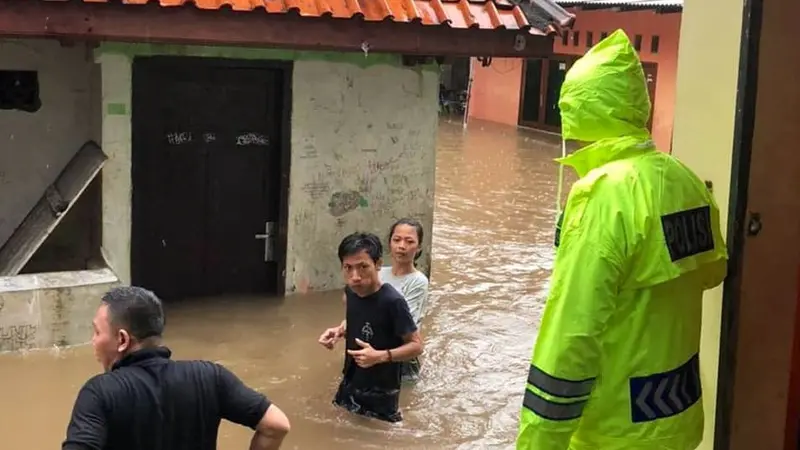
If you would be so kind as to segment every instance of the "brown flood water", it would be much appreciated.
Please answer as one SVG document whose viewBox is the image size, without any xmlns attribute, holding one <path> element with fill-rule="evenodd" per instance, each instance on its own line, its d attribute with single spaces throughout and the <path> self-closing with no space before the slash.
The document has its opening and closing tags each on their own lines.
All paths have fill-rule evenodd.
<svg viewBox="0 0 800 450">
<path fill-rule="evenodd" d="M 395 426 L 353 417 L 334 408 L 330 403 L 339 379 L 342 360 L 341 346 L 330 353 L 315 342 L 320 332 L 342 320 L 341 292 L 291 296 L 288 300 L 225 298 L 188 302 L 168 307 L 167 342 L 177 359 L 212 359 L 229 367 L 250 385 L 265 393 L 288 414 L 294 427 L 283 448 L 304 450 L 399 449 L 513 449 L 527 368 L 551 269 L 556 187 L 556 164 L 551 161 L 559 153 L 557 138 L 478 122 L 463 133 L 460 123 L 442 122 L 439 135 L 431 297 L 422 329 L 426 342 L 422 379 L 416 386 L 404 389 L 402 403 L 405 421 Z M 0 446 L 4 449 L 59 449 L 75 396 L 83 381 L 99 371 L 89 346 L 0 356 Z M 220 431 L 220 450 L 248 449 L 251 431 L 225 423 Z"/>
</svg>

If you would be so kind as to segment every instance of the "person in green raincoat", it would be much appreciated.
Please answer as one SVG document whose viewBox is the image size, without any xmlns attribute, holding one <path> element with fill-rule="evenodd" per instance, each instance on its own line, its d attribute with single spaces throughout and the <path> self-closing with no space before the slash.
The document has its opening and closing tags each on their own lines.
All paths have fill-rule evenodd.
<svg viewBox="0 0 800 450">
<path fill-rule="evenodd" d="M 689 168 L 673 157 L 656 149 L 647 128 L 651 106 L 643 70 L 636 52 L 625 33 L 619 29 L 588 51 L 566 74 L 559 101 L 563 140 L 581 148 L 557 161 L 575 170 L 579 178 L 571 189 L 556 231 L 556 256 L 548 298 L 528 374 L 516 446 L 520 450 L 694 450 L 702 440 L 703 424 L 699 359 L 703 292 L 720 284 L 726 275 L 727 253 L 720 229 L 719 211 L 711 192 Z"/>
</svg>

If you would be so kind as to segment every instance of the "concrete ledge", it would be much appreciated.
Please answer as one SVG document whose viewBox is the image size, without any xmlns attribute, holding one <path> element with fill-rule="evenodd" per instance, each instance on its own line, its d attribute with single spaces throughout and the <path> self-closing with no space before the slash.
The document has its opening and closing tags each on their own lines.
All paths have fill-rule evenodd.
<svg viewBox="0 0 800 450">
<path fill-rule="evenodd" d="M 109 289 L 119 283 L 117 276 L 109 269 L 20 275 L 9 277 L 0 277 L 0 352 L 14 351 L 80 344 L 88 342 L 91 338 L 92 330 L 91 321 L 102 295 Z"/>
</svg>

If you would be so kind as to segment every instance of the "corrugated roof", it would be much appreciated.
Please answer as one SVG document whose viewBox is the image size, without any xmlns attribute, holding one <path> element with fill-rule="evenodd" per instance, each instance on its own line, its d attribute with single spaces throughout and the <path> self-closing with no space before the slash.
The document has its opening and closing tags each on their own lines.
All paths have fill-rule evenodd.
<svg viewBox="0 0 800 450">
<path fill-rule="evenodd" d="M 391 21 L 446 26 L 459 29 L 475 28 L 480 29 L 505 29 L 529 31 L 534 34 L 546 35 L 555 32 L 572 23 L 573 16 L 558 6 L 554 0 L 120 0 L 122 4 L 137 5 L 156 3 L 163 7 L 178 7 L 191 4 L 200 10 L 216 10 L 227 8 L 237 11 L 274 14 L 297 14 L 303 17 L 345 19 L 358 19 L 372 22 Z M 87 3 L 110 3 L 116 0 L 82 0 Z"/>
<path fill-rule="evenodd" d="M 563 7 L 579 7 L 596 9 L 613 8 L 617 8 L 625 10 L 636 10 L 651 9 L 668 11 L 682 11 L 685 0 L 555 0 L 556 3 Z"/>
</svg>

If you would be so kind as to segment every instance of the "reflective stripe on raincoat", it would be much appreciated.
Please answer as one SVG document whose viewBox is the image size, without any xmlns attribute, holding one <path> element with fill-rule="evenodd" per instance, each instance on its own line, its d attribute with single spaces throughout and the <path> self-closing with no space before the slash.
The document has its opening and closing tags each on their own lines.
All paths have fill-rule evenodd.
<svg viewBox="0 0 800 450">
<path fill-rule="evenodd" d="M 727 253 L 720 229 L 719 209 L 705 184 L 677 159 L 656 150 L 646 126 L 651 107 L 641 63 L 627 36 L 620 29 L 596 45 L 567 72 L 560 99 L 563 139 L 587 145 L 558 161 L 574 169 L 580 177 L 569 193 L 560 229 L 550 289 L 527 380 L 516 449 L 520 450 L 693 450 L 702 440 L 703 422 L 698 356 L 699 350 L 703 291 L 721 284 L 726 273 Z"/>
</svg>

